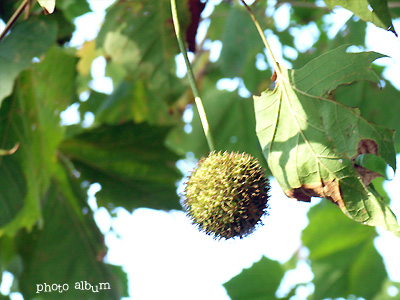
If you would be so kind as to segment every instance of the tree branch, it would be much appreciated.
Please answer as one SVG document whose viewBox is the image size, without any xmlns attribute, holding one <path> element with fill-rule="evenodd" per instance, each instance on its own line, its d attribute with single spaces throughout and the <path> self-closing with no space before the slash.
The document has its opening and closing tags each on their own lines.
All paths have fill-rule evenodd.
<svg viewBox="0 0 400 300">
<path fill-rule="evenodd" d="M 27 6 L 29 5 L 27 4 L 32 4 L 34 3 L 32 2 L 36 0 L 24 0 L 23 1 L 15 12 L 7 23 L 5 28 L 1 34 L 0 35 L 0 41 L 2 40 L 14 24 Z"/>
</svg>

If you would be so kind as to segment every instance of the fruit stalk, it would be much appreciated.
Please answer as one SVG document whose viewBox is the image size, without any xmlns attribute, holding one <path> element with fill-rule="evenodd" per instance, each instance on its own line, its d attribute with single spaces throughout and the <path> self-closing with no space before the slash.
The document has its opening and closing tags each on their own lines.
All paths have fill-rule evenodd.
<svg viewBox="0 0 400 300">
<path fill-rule="evenodd" d="M 209 125 L 206 114 L 199 91 L 197 86 L 192 68 L 188 58 L 185 44 L 183 36 L 181 31 L 178 17 L 176 4 L 176 0 L 171 0 L 171 6 L 173 22 L 177 39 L 179 46 L 181 52 L 184 58 L 190 85 L 194 96 L 196 105 L 198 110 L 202 125 L 207 141 L 210 151 L 214 151 L 215 150 L 213 141 L 210 130 Z"/>
</svg>

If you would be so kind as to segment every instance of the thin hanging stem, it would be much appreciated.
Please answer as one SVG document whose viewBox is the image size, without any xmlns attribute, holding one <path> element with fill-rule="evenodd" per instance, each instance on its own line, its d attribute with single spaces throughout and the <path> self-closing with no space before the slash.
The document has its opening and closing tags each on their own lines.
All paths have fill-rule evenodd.
<svg viewBox="0 0 400 300">
<path fill-rule="evenodd" d="M 171 0 L 171 6 L 173 22 L 177 39 L 179 44 L 180 50 L 183 55 L 185 62 L 190 85 L 193 93 L 195 97 L 195 101 L 200 117 L 202 125 L 207 141 L 210 151 L 214 151 L 215 150 L 213 141 L 209 127 L 209 124 L 207 118 L 197 85 L 195 79 L 193 71 L 187 55 L 186 47 L 184 41 L 180 27 L 178 17 L 176 4 L 176 0 Z"/>
<path fill-rule="evenodd" d="M 263 42 L 273 62 L 275 70 L 278 74 L 280 74 L 280 70 L 279 65 L 275 59 L 271 48 L 261 27 L 254 14 L 251 9 L 246 3 L 244 0 L 240 0 L 248 11 L 254 23 Z"/>
<path fill-rule="evenodd" d="M 30 0 L 24 0 L 20 5 L 7 23 L 5 28 L 1 34 L 0 35 L 0 41 L 4 38 L 7 33 L 11 28 L 17 20 L 22 13 L 25 8 L 30 2 Z"/>
</svg>

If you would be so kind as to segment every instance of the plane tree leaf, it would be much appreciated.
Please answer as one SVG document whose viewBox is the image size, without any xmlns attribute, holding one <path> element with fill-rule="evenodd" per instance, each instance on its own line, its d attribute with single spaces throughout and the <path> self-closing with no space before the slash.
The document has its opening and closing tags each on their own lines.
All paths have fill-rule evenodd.
<svg viewBox="0 0 400 300">
<path fill-rule="evenodd" d="M 243 299 L 252 300 L 273 300 L 277 299 L 275 294 L 279 286 L 284 274 L 284 268 L 279 262 L 269 259 L 263 256 L 259 261 L 255 263 L 249 268 L 244 270 L 239 274 L 224 284 L 225 287 L 229 296 L 233 300 L 239 300 Z"/>
<path fill-rule="evenodd" d="M 26 180 L 26 194 L 23 201 L 23 205 L 16 216 L 12 221 L 4 225 L 0 230 L 0 235 L 5 234 L 14 235 L 21 228 L 30 228 L 41 218 L 40 205 L 40 199 L 47 190 L 56 160 L 56 150 L 64 135 L 65 128 L 61 127 L 59 114 L 76 100 L 74 85 L 76 58 L 66 53 L 62 49 L 52 48 L 46 55 L 45 59 L 20 74 L 18 78 L 13 96 L 8 98 L 4 101 L 0 111 L 0 138 L 5 144 L 4 148 L 9 149 L 19 142 L 19 148 L 12 156 L 23 172 L 22 178 L 16 182 L 21 184 L 20 180 Z M 13 177 L 3 183 L 12 187 L 18 173 L 16 168 Z M 8 203 L 2 205 L 13 207 L 13 199 L 7 198 L 3 201 L 12 201 Z"/>
<path fill-rule="evenodd" d="M 43 228 L 36 227 L 30 234 L 23 232 L 19 234 L 17 241 L 17 248 L 24 267 L 19 279 L 19 286 L 25 299 L 31 299 L 40 297 L 40 299 L 55 299 L 54 293 L 57 293 L 56 299 L 120 299 L 127 294 L 126 287 L 126 275 L 121 276 L 121 267 L 110 265 L 103 262 L 107 249 L 104 243 L 104 238 L 94 222 L 93 215 L 86 202 L 86 195 L 73 177 L 68 176 L 66 171 L 61 164 L 57 164 L 51 184 L 47 192 L 42 199 L 43 207 Z M 37 293 L 37 284 L 61 284 L 65 289 L 68 284 L 68 289 L 50 293 L 48 292 Z M 76 282 L 86 281 L 93 287 L 89 290 L 85 289 L 89 285 L 76 287 Z"/>
<path fill-rule="evenodd" d="M 309 225 L 303 230 L 302 237 L 303 244 L 310 250 L 309 259 L 314 276 L 313 281 L 315 287 L 314 294 L 314 299 L 323 299 L 330 298 L 335 299 L 341 297 L 346 298 L 351 295 L 368 299 L 372 299 L 379 294 L 383 286 L 384 281 L 388 276 L 381 256 L 374 246 L 374 238 L 377 236 L 376 231 L 369 227 L 361 226 L 344 217 L 334 206 L 327 202 L 322 202 L 310 209 L 308 214 L 309 220 Z"/>
<path fill-rule="evenodd" d="M 181 208 L 176 192 L 176 183 L 182 176 L 175 167 L 175 163 L 180 157 L 168 150 L 164 145 L 165 137 L 169 129 L 165 127 L 153 127 L 146 124 L 135 124 L 130 122 L 113 126 L 105 125 L 84 132 L 63 142 L 60 146 L 61 152 L 72 161 L 75 167 L 80 173 L 81 178 L 92 183 L 96 182 L 101 185 L 101 191 L 96 194 L 98 204 L 110 209 L 114 207 L 121 206 L 129 210 L 139 207 L 148 207 L 158 209 L 177 209 Z"/>
<path fill-rule="evenodd" d="M 393 26 L 390 12 L 388 7 L 387 0 L 361 0 L 357 1 L 339 0 L 325 0 L 326 5 L 331 9 L 335 6 L 339 5 L 351 11 L 363 20 L 370 22 L 379 27 L 392 32 L 397 36 L 397 34 Z"/>
<path fill-rule="evenodd" d="M 101 123 L 112 124 L 120 122 L 120 120 L 130 121 L 131 120 L 136 123 L 140 123 L 146 121 L 150 124 L 161 125 L 170 125 L 178 122 L 170 113 L 169 108 L 165 100 L 152 90 L 148 88 L 146 81 L 142 80 L 123 80 L 118 85 L 112 94 L 108 96 L 102 101 L 97 109 L 93 111 L 95 118 L 95 122 Z"/>
<path fill-rule="evenodd" d="M 113 62 L 121 65 L 131 73 L 131 77 L 136 77 L 145 78 L 149 89 L 158 92 L 158 97 L 165 97 L 172 101 L 177 99 L 178 93 L 182 87 L 181 80 L 176 77 L 176 73 L 175 57 L 179 52 L 172 22 L 171 10 L 169 1 L 157 1 L 147 0 L 145 1 L 128 1 L 118 2 L 108 10 L 104 23 L 99 33 L 97 40 L 97 45 L 103 47 L 107 56 Z M 183 26 L 185 29 L 189 19 L 189 13 L 186 1 L 178 1 L 179 16 Z"/>
<path fill-rule="evenodd" d="M 385 161 L 379 157 L 373 154 L 365 153 L 366 154 L 361 154 L 357 156 L 354 160 L 355 165 L 357 165 L 372 171 L 382 176 L 386 179 L 388 179 L 386 173 L 387 165 Z"/>
<path fill-rule="evenodd" d="M 6 157 L 0 157 L 0 227 L 4 226 L 6 224 L 12 220 L 22 208 L 24 204 L 24 199 L 26 195 L 26 181 L 22 170 L 20 166 L 14 159 L 11 155 Z"/>
<path fill-rule="evenodd" d="M 259 97 L 255 97 L 255 107 L 257 127 L 256 131 L 265 157 L 273 175 L 277 179 L 287 196 L 303 201 L 308 201 L 314 196 L 326 198 L 337 204 L 346 215 L 358 222 L 375 226 L 379 225 L 395 233 L 400 236 L 400 227 L 389 207 L 369 187 L 371 177 L 362 170 L 354 167 L 353 159 L 358 155 L 368 153 L 376 155 L 382 159 L 395 170 L 395 153 L 393 141 L 393 131 L 368 122 L 361 117 L 357 109 L 349 108 L 330 99 L 330 94 L 338 85 L 350 83 L 357 80 L 377 81 L 377 76 L 370 68 L 371 61 L 383 56 L 374 52 L 356 53 L 346 53 L 346 46 L 341 46 L 313 60 L 302 68 L 297 70 L 289 70 L 280 66 L 277 85 L 273 91 L 267 90 Z"/>
<path fill-rule="evenodd" d="M 259 39 L 257 31 L 252 22 L 252 21 L 247 12 L 243 7 L 235 6 L 230 8 L 228 16 L 226 18 L 225 28 L 221 40 L 223 45 L 218 63 L 220 66 L 224 76 L 232 78 L 233 77 L 242 76 L 246 65 L 248 65 L 250 59 L 258 53 L 263 53 L 263 46 Z M 263 15 L 266 8 L 263 4 L 262 7 Z M 258 12 L 261 7 L 257 6 L 255 10 Z M 252 69 L 256 69 L 254 65 Z M 264 20 L 265 16 L 261 19 Z M 242 45 L 239 47 L 236 45 Z"/>
<path fill-rule="evenodd" d="M 77 16 L 78 17 L 87 13 L 91 12 L 91 9 L 89 4 L 86 0 L 84 1 L 58 1 L 57 4 L 57 10 L 55 11 L 61 10 L 66 18 L 73 23 L 73 22 Z"/>
<path fill-rule="evenodd" d="M 16 79 L 19 73 L 30 66 L 33 58 L 41 55 L 47 51 L 56 40 L 57 32 L 57 24 L 52 20 L 44 21 L 38 18 L 29 18 L 29 19 L 15 25 L 10 34 L 4 38 L 0 45 L 0 106 L 5 97 L 11 94 L 15 79 Z"/>
<path fill-rule="evenodd" d="M 388 81 L 384 81 L 385 85 L 383 89 L 378 87 L 377 85 L 371 82 L 364 81 L 360 81 L 349 85 L 344 85 L 337 88 L 334 92 L 334 99 L 339 102 L 347 106 L 356 107 L 360 109 L 361 115 L 369 121 L 375 123 L 380 124 L 388 128 L 394 129 L 396 132 L 400 132 L 400 122 L 398 122 L 398 112 L 400 109 L 400 102 L 399 91 Z M 400 134 L 395 134 L 394 139 L 396 146 L 400 146 Z M 391 109 L 384 110 L 380 109 L 383 107 L 390 107 Z"/>
</svg>

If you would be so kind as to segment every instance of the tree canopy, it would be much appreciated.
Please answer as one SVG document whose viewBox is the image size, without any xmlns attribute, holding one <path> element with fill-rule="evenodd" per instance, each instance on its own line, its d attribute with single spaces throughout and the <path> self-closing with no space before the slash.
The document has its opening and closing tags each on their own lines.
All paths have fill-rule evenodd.
<svg viewBox="0 0 400 300">
<path fill-rule="evenodd" d="M 102 187 L 96 195 L 98 205 L 112 212 L 117 206 L 132 211 L 140 207 L 164 210 L 182 209 L 176 183 L 184 177 L 175 163 L 190 152 L 198 159 L 208 155 L 209 149 L 188 79 L 177 75 L 179 49 L 172 19 L 170 0 L 117 0 L 108 9 L 96 38 L 76 47 L 70 45 L 77 18 L 91 11 L 88 1 L 53 0 L 23 1 L 1 0 L 0 17 L 7 25 L 8 34 L 0 39 L 0 267 L 14 275 L 13 290 L 21 293 L 25 299 L 117 299 L 128 296 L 126 275 L 121 268 L 104 262 L 107 248 L 87 200 L 87 191 L 91 184 L 97 183 Z M 374 300 L 394 299 L 388 292 L 389 285 L 400 289 L 400 282 L 390 282 L 381 256 L 373 244 L 377 233 L 374 226 L 379 226 L 400 237 L 400 228 L 383 187 L 387 167 L 396 170 L 396 157 L 400 144 L 399 128 L 400 92 L 384 75 L 384 67 L 373 63 L 386 55 L 366 50 L 365 37 L 368 22 L 397 36 L 392 20 L 400 16 L 400 2 L 371 0 L 355 1 L 335 0 L 313 1 L 248 1 L 268 40 L 276 40 L 272 47 L 276 62 L 268 53 L 247 10 L 240 1 L 177 0 L 177 11 L 209 123 L 216 150 L 245 152 L 257 158 L 263 166 L 267 175 L 275 177 L 288 197 L 307 202 L 313 197 L 326 198 L 308 212 L 309 223 L 302 235 L 302 244 L 310 250 L 307 259 L 313 272 L 314 293 L 308 299 L 346 298 L 357 297 Z M 224 285 L 231 299 L 276 299 L 276 291 L 286 271 L 293 269 L 302 258 L 295 254 L 287 264 L 281 264 L 265 257 Z M 93 88 L 92 64 L 100 56 L 106 61 L 105 75 L 113 81 L 113 91 L 108 94 Z M 355 14 L 336 32 L 332 33 L 329 18 L 335 6 L 340 6 Z M 60 114 L 73 105 L 78 106 L 80 121 L 72 125 L 63 125 Z M 70 290 L 60 293 L 36 293 L 40 283 L 68 284 Z M 95 293 L 75 285 L 83 280 L 90 284 L 109 283 L 112 288 Z M 305 49 L 297 35 L 312 26 L 314 32 L 312 43 Z M 288 23 L 282 27 L 277 15 L 284 5 L 289 10 Z M 237 81 L 235 89 L 219 88 L 224 78 Z M 290 299 L 305 282 L 295 287 L 283 299 Z M 192 110 L 193 120 L 184 120 L 183 114 Z M 93 116 L 93 123 L 84 123 L 85 116 Z M 216 44 L 223 45 L 220 53 L 215 54 Z M 349 46 L 356 46 L 359 52 L 349 51 Z"/>
</svg>

